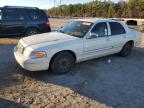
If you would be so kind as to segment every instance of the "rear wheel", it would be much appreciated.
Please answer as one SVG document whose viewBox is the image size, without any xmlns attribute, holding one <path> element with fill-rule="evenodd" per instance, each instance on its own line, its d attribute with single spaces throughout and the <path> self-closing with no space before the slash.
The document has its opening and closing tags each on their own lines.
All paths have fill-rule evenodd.
<svg viewBox="0 0 144 108">
<path fill-rule="evenodd" d="M 126 57 L 130 55 L 131 54 L 133 45 L 132 42 L 127 42 L 123 47 L 120 53 L 121 56 Z"/>
<path fill-rule="evenodd" d="M 31 28 L 27 30 L 25 34 L 25 36 L 29 36 L 34 35 L 39 33 L 37 29 L 35 28 Z"/>
<path fill-rule="evenodd" d="M 51 63 L 51 69 L 54 73 L 58 74 L 62 74 L 70 71 L 70 70 L 74 64 L 74 58 L 72 54 L 67 52 L 63 52 L 55 56 Z"/>
</svg>

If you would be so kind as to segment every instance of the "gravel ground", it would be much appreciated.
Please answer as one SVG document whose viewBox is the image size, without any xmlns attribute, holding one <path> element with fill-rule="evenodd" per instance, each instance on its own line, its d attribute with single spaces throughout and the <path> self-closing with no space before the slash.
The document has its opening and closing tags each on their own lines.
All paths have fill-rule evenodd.
<svg viewBox="0 0 144 108">
<path fill-rule="evenodd" d="M 144 33 L 143 36 L 142 43 L 140 47 L 134 48 L 132 55 L 126 58 L 119 57 L 118 55 L 114 55 L 92 60 L 80 63 L 75 66 L 71 72 L 63 75 L 56 75 L 50 72 L 45 71 L 37 72 L 29 72 L 22 69 L 16 62 L 13 56 L 12 50 L 16 43 L 18 39 L 12 38 L 13 39 L 7 38 L 1 38 L 0 41 L 0 49 L 0 108 L 44 108 L 96 108 L 106 108 L 110 107 L 121 108 L 143 108 L 144 106 L 144 72 Z M 62 26 L 70 20 L 55 20 L 51 19 L 51 25 L 54 30 Z M 107 63 L 108 59 L 111 59 L 111 63 Z"/>
</svg>

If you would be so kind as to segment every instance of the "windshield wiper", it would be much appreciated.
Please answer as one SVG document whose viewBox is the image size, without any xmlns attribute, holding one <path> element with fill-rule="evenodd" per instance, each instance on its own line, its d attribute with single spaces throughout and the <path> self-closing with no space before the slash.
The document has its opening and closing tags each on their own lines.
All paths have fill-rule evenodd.
<svg viewBox="0 0 144 108">
<path fill-rule="evenodd" d="M 71 33 L 66 33 L 66 34 L 76 37 L 81 38 L 81 36 Z"/>
</svg>

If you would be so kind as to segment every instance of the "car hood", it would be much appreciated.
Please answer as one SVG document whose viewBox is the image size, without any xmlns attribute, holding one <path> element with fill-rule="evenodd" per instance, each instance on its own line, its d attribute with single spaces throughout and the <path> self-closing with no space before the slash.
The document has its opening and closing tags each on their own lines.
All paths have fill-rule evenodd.
<svg viewBox="0 0 144 108">
<path fill-rule="evenodd" d="M 39 44 L 39 45 L 42 44 L 46 43 L 53 44 L 59 43 L 62 42 L 71 40 L 78 39 L 77 37 L 72 36 L 58 32 L 50 32 L 52 33 L 47 33 L 35 35 L 27 37 L 21 39 L 22 42 L 23 40 L 24 45 L 25 43 L 24 47 L 31 46 Z"/>
</svg>

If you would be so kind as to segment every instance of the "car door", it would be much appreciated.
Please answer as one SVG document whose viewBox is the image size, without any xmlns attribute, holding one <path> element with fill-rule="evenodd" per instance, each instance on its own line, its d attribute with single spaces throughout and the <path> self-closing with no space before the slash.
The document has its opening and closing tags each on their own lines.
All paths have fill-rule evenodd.
<svg viewBox="0 0 144 108">
<path fill-rule="evenodd" d="M 17 10 L 19 9 L 3 9 L 3 13 L 2 17 L 3 21 L 2 25 L 4 30 L 5 35 L 15 35 L 22 34 L 24 31 L 25 23 L 24 19 L 25 19 L 23 15 L 23 11 L 21 9 Z"/>
<path fill-rule="evenodd" d="M 0 18 L 0 35 L 2 35 L 2 22 Z"/>
<path fill-rule="evenodd" d="M 117 22 L 109 22 L 110 32 L 111 30 L 109 37 L 108 35 L 109 41 L 109 45 L 112 46 L 111 52 L 114 53 L 115 53 L 119 52 L 122 48 L 126 41 L 126 31 L 124 27 L 123 27 L 121 23 Z"/>
<path fill-rule="evenodd" d="M 84 39 L 84 58 L 87 59 L 100 57 L 106 55 L 111 51 L 108 50 L 112 48 L 113 47 L 109 46 L 108 31 L 109 33 L 108 29 L 108 25 L 107 22 L 100 22 L 98 23 L 94 26 L 89 34 L 90 35 L 92 36 L 88 36 L 89 38 Z"/>
</svg>

